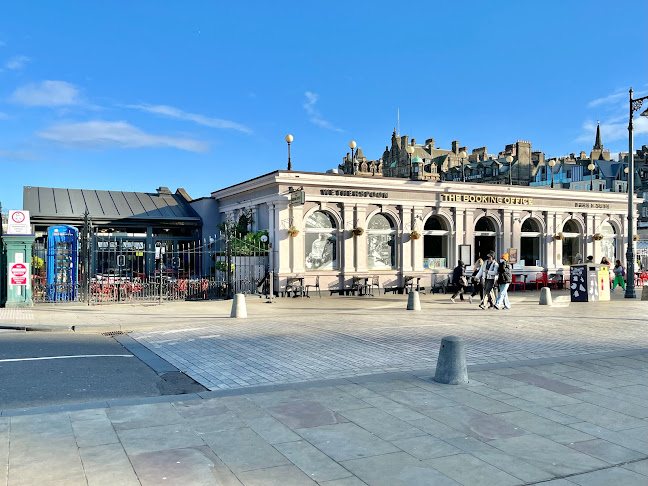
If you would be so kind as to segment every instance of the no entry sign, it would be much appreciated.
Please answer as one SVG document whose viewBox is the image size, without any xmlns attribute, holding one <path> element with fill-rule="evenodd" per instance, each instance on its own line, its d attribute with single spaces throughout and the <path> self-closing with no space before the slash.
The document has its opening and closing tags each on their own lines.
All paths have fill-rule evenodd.
<svg viewBox="0 0 648 486">
<path fill-rule="evenodd" d="M 30 218 L 29 211 L 15 210 L 9 210 L 8 221 L 7 234 L 22 234 L 20 235 L 30 234 L 31 232 Z"/>
<path fill-rule="evenodd" d="M 18 263 L 14 262 L 9 265 L 9 277 L 10 285 L 27 285 L 28 271 L 27 265 L 24 263 Z"/>
</svg>

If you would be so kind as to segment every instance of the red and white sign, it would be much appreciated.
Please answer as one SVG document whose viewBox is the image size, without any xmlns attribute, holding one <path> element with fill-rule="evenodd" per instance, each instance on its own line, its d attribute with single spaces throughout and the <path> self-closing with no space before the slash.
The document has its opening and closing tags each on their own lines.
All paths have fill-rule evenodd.
<svg viewBox="0 0 648 486">
<path fill-rule="evenodd" d="M 9 277 L 10 285 L 27 285 L 28 273 L 28 266 L 24 263 L 18 263 L 14 262 L 9 264 Z"/>
<path fill-rule="evenodd" d="M 24 235 L 31 234 L 31 229 L 29 211 L 15 210 L 9 210 L 8 221 L 7 234 L 17 234 Z"/>
</svg>

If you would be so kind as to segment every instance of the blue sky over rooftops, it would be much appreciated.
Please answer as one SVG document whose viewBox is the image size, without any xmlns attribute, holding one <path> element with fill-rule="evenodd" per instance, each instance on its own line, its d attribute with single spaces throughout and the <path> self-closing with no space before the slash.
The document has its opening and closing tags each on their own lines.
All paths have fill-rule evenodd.
<svg viewBox="0 0 648 486">
<path fill-rule="evenodd" d="M 3 2 L 0 11 L 0 199 L 5 209 L 22 207 L 22 185 L 150 191 L 159 186 L 184 187 L 192 197 L 206 196 L 215 189 L 287 166 L 285 134 L 293 133 L 292 158 L 296 170 L 321 171 L 338 166 L 353 139 L 369 159 L 379 158 L 389 141 L 400 110 L 400 132 L 421 141 L 433 136 L 438 147 L 449 148 L 453 139 L 471 149 L 485 145 L 492 154 L 519 139 L 530 140 L 534 148 L 552 156 L 591 150 L 598 118 L 605 147 L 613 153 L 627 150 L 627 90 L 633 85 L 636 95 L 647 94 L 647 44 L 642 20 L 648 16 L 647 2 L 551 1 L 541 2 L 259 2 L 123 2 Z M 643 117 L 636 123 L 635 146 L 647 143 L 648 125 Z"/>
</svg>

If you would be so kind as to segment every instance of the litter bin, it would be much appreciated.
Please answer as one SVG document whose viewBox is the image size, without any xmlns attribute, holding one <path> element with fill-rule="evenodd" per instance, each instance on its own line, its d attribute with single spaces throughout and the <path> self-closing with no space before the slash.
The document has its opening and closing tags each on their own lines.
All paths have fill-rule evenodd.
<svg viewBox="0 0 648 486">
<path fill-rule="evenodd" d="M 609 273 L 609 268 L 607 265 L 585 264 L 580 265 L 572 265 L 570 268 L 570 293 L 572 302 L 589 302 L 605 300 L 610 300 Z"/>
</svg>

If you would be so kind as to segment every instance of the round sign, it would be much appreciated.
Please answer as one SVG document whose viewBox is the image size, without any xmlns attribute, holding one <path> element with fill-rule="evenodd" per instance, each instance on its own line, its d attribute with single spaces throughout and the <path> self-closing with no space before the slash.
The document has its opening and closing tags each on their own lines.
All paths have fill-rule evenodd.
<svg viewBox="0 0 648 486">
<path fill-rule="evenodd" d="M 21 263 L 17 263 L 13 265 L 12 264 L 11 271 L 12 275 L 19 277 L 23 276 L 27 273 L 27 269 L 25 265 Z"/>
<path fill-rule="evenodd" d="M 22 223 L 25 219 L 25 214 L 19 211 L 17 211 L 12 214 L 12 218 L 13 222 L 18 223 Z"/>
</svg>

